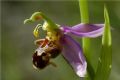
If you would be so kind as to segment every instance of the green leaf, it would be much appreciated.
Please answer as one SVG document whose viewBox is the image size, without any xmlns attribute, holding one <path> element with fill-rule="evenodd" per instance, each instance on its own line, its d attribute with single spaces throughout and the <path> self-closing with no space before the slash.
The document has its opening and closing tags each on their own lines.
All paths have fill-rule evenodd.
<svg viewBox="0 0 120 80">
<path fill-rule="evenodd" d="M 101 53 L 98 64 L 96 75 L 94 80 L 108 80 L 111 70 L 112 64 L 112 46 L 111 48 L 112 45 L 111 36 L 110 23 L 108 13 L 106 7 L 104 7 L 104 14 L 105 22 L 104 31 L 102 39 L 102 48 Z"/>
</svg>

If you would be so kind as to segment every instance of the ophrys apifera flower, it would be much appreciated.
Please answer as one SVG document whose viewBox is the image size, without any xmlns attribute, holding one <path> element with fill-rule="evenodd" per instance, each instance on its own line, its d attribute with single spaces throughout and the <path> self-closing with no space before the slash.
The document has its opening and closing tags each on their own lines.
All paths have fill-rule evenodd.
<svg viewBox="0 0 120 80">
<path fill-rule="evenodd" d="M 44 20 L 44 24 L 43 25 L 39 24 L 36 26 L 33 32 L 33 33 L 35 37 L 39 37 L 39 30 L 37 29 L 41 28 L 46 31 L 46 37 L 43 39 L 36 40 L 35 42 L 38 46 L 38 47 L 33 55 L 33 63 L 34 67 L 41 69 L 45 68 L 47 65 L 52 64 L 53 66 L 57 66 L 52 62 L 49 60 L 52 58 L 54 58 L 61 53 L 72 67 L 78 76 L 83 77 L 84 77 L 86 73 L 87 63 L 83 53 L 83 51 L 80 45 L 77 41 L 74 40 L 72 36 L 77 36 L 79 38 L 84 37 L 88 37 L 92 38 L 97 37 L 101 35 L 102 35 L 103 31 L 103 24 L 87 24 L 81 23 L 72 27 L 64 26 L 63 26 L 56 24 L 43 14 L 44 13 L 39 12 L 35 12 L 30 18 L 25 20 L 24 23 L 33 22 L 39 20 Z"/>
</svg>

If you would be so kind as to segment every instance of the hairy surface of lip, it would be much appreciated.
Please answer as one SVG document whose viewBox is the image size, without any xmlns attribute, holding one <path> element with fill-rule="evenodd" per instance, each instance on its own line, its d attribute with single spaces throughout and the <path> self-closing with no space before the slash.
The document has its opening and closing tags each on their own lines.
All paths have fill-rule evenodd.
<svg viewBox="0 0 120 80">
<path fill-rule="evenodd" d="M 43 43 L 40 43 L 43 44 L 38 47 L 33 55 L 33 64 L 35 68 L 42 69 L 46 67 L 46 66 L 50 64 L 50 59 L 53 58 L 57 57 L 61 51 L 61 49 L 55 42 L 51 41 L 47 42 L 49 43 L 44 44 L 44 43 L 45 41 L 47 40 L 43 41 Z M 40 40 L 36 42 L 42 41 Z M 43 45 L 44 45 L 44 46 L 43 47 Z"/>
<path fill-rule="evenodd" d="M 47 67 L 49 60 L 50 59 L 45 57 L 48 57 L 47 54 L 43 53 L 40 57 L 37 53 L 37 50 L 33 55 L 33 65 L 38 68 L 41 69 L 45 68 L 46 65 Z"/>
</svg>

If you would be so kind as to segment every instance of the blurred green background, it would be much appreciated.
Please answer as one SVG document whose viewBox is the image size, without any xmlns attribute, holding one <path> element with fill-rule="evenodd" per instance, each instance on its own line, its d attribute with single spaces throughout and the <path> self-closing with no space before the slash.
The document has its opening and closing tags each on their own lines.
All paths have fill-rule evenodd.
<svg viewBox="0 0 120 80">
<path fill-rule="evenodd" d="M 34 44 L 35 37 L 33 36 L 32 32 L 37 23 L 24 25 L 23 23 L 24 19 L 28 18 L 32 15 L 31 14 L 37 11 L 42 11 L 54 21 L 58 24 L 63 25 L 67 25 L 72 26 L 77 24 L 80 23 L 79 9 L 79 5 L 77 0 L 73 1 L 67 1 L 63 0 L 59 1 L 35 0 L 20 1 L 14 0 L 10 1 L 3 0 L 5 1 L 1 1 L 2 5 L 1 6 L 1 30 L 2 36 L 1 40 L 2 48 L 1 61 L 2 66 L 1 64 L 2 75 L 1 73 L 2 80 L 79 80 L 81 79 L 77 76 L 76 76 L 74 72 L 61 55 L 57 57 L 57 58 L 53 60 L 57 65 L 57 69 L 51 66 L 46 67 L 44 70 L 39 71 L 35 70 L 32 66 L 32 55 L 36 47 Z M 112 71 L 109 80 L 120 80 L 120 2 L 119 0 L 117 1 L 106 1 L 110 17 L 111 25 L 112 25 L 113 53 L 113 60 Z M 98 0 L 94 1 L 90 0 L 89 3 L 89 7 L 90 23 L 104 23 L 103 11 L 104 3 L 105 2 Z M 91 54 L 91 62 L 94 66 L 95 70 L 96 69 L 98 58 L 100 52 L 101 46 L 101 37 L 96 39 L 92 39 L 92 50 L 93 54 Z M 42 31 L 41 32 L 41 37 L 45 36 L 44 35 Z M 77 40 L 81 41 L 80 39 Z"/>
</svg>

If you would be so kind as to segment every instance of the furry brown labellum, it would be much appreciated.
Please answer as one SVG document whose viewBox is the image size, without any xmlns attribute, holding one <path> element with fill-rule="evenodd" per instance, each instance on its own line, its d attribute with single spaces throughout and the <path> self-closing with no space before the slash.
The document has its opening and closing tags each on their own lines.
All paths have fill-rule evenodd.
<svg viewBox="0 0 120 80">
<path fill-rule="evenodd" d="M 33 55 L 33 65 L 35 68 L 42 69 L 49 65 L 49 64 L 53 64 L 51 65 L 56 66 L 53 62 L 50 61 L 51 58 L 56 58 L 59 54 L 61 52 L 61 48 L 60 44 L 59 44 L 54 41 L 55 42 L 51 41 L 50 41 L 47 39 L 39 39 L 41 40 L 37 40 L 35 43 L 40 47 L 38 47 Z"/>
</svg>

